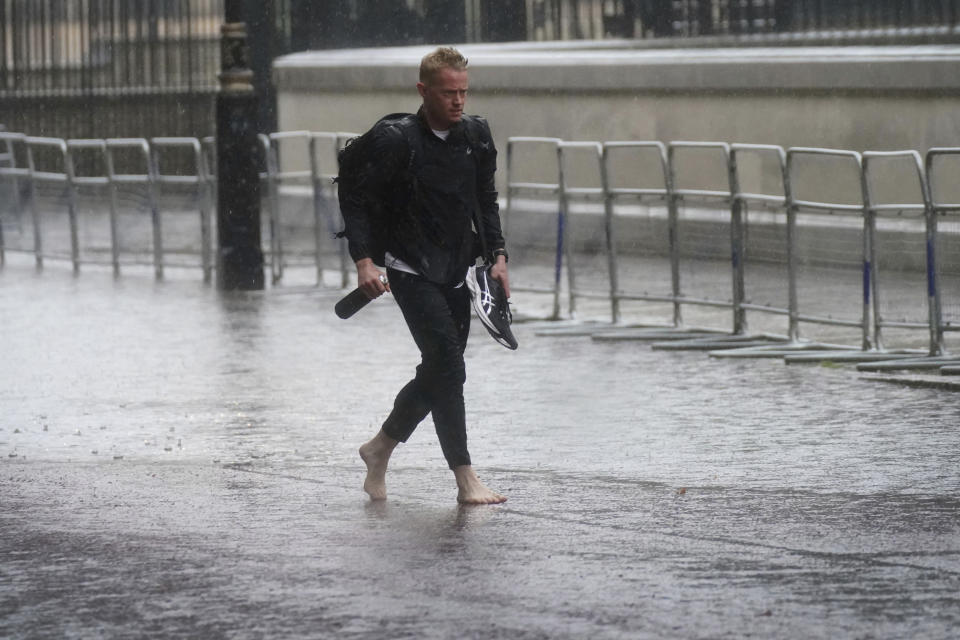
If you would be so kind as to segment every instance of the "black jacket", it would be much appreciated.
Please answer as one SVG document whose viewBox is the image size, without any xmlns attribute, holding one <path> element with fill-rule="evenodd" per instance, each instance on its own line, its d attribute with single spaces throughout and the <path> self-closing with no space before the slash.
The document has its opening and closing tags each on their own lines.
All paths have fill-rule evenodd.
<svg viewBox="0 0 960 640">
<path fill-rule="evenodd" d="M 480 253 L 478 247 L 484 245 L 488 258 L 493 251 L 504 247 L 494 178 L 497 154 L 487 122 L 478 116 L 465 116 L 451 128 L 447 140 L 442 140 L 432 133 L 421 112 L 404 120 L 381 120 L 371 131 L 372 150 L 370 161 L 365 162 L 351 188 L 341 183 L 340 200 L 351 257 L 356 261 L 368 257 L 381 266 L 384 250 L 402 260 L 433 282 L 448 283 L 462 279 L 467 268 Z M 473 233 L 474 211 L 485 240 L 481 244 Z"/>
</svg>

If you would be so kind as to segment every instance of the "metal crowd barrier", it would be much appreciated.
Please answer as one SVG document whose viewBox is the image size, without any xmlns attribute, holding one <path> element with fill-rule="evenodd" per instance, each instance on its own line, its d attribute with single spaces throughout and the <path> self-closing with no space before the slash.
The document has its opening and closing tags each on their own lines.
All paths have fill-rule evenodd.
<svg viewBox="0 0 960 640">
<path fill-rule="evenodd" d="M 216 142 L 214 136 L 208 136 L 200 139 L 201 152 L 204 159 L 204 163 L 208 170 L 208 180 L 211 196 L 211 202 L 216 202 L 217 163 L 216 152 Z"/>
<path fill-rule="evenodd" d="M 11 194 L 0 214 L 0 265 L 9 251 L 32 254 L 39 269 L 46 260 L 68 260 L 76 272 L 85 264 L 110 264 L 117 275 L 123 265 L 152 265 L 156 278 L 163 278 L 165 266 L 201 268 L 205 282 L 213 278 L 212 235 L 213 173 L 208 164 L 209 155 L 203 152 L 210 143 L 188 138 L 63 139 L 26 136 L 0 130 L 0 182 Z M 185 211 L 164 210 L 163 203 L 164 188 L 191 188 L 193 192 L 185 212 L 196 221 L 197 239 L 178 231 L 182 221 L 165 231 L 162 216 Z M 191 171 L 166 171 L 165 154 L 186 153 L 193 157 Z M 170 262 L 170 236 L 182 237 L 185 245 L 175 253 L 200 257 L 196 265 L 190 261 Z M 104 237 L 109 237 L 109 258 L 101 245 Z M 87 201 L 84 192 L 97 193 L 92 202 Z M 79 211 L 83 204 L 94 207 L 94 211 Z M 95 167 L 81 173 L 80 166 Z M 102 223 L 98 214 L 108 212 Z M 105 227 L 102 233 L 97 228 L 98 223 Z M 10 242 L 13 234 L 19 242 Z M 138 233 L 138 243 L 131 237 Z"/>
<path fill-rule="evenodd" d="M 128 188 L 140 194 L 141 200 L 148 209 L 151 229 L 152 263 L 156 279 L 162 279 L 164 274 L 163 226 L 157 199 L 157 172 L 154 164 L 149 142 L 142 138 L 117 138 L 106 140 L 107 169 L 111 187 L 111 220 L 116 233 L 113 239 L 116 254 L 123 253 L 125 235 L 117 223 L 123 203 L 120 194 L 122 188 Z M 137 158 L 133 163 L 119 162 L 120 153 L 126 155 Z M 137 264 L 139 260 L 133 259 L 132 263 Z"/>
<path fill-rule="evenodd" d="M 582 270 L 578 269 L 577 259 L 588 253 L 610 257 L 612 238 L 610 225 L 611 221 L 605 211 L 602 218 L 603 242 L 590 252 L 575 252 L 573 247 L 572 208 L 576 203 L 587 205 L 592 201 L 602 204 L 605 194 L 602 186 L 606 181 L 602 144 L 595 142 L 560 142 L 557 147 L 558 153 L 558 188 L 560 200 L 560 227 L 563 233 L 560 243 L 564 248 L 564 259 L 567 265 L 568 307 L 571 316 L 575 318 L 577 311 L 577 302 L 579 298 L 607 300 L 612 305 L 615 298 L 611 293 L 611 283 L 614 278 L 609 258 L 607 262 L 606 285 L 601 289 L 595 289 L 580 280 L 586 278 L 588 269 L 584 264 Z M 586 154 L 588 162 L 595 173 L 600 186 L 579 185 L 573 181 L 565 169 L 573 154 Z M 615 320 L 616 314 L 611 306 L 611 319 Z M 581 218 L 593 218 L 598 216 L 581 216 Z M 584 233 L 589 236 L 589 230 Z"/>
<path fill-rule="evenodd" d="M 283 278 L 285 268 L 291 266 L 313 266 L 316 270 L 316 282 L 322 284 L 324 277 L 325 249 L 342 226 L 339 208 L 333 205 L 336 199 L 336 188 L 333 180 L 337 173 L 337 150 L 356 133 L 291 131 L 261 135 L 260 139 L 266 160 L 266 170 L 261 177 L 266 185 L 265 211 L 267 215 L 269 246 L 268 256 L 273 283 L 279 283 Z M 342 286 L 347 286 L 350 270 L 349 257 L 345 243 L 340 243 L 331 251 L 335 256 Z M 309 201 L 310 206 L 294 212 L 282 204 L 287 195 L 290 202 Z M 312 247 L 290 247 L 294 243 L 302 243 L 304 237 L 312 237 Z M 297 198 L 297 187 L 309 189 L 309 197 Z M 290 258 L 291 253 L 297 256 L 311 255 L 310 262 Z"/>
<path fill-rule="evenodd" d="M 561 139 L 546 137 L 518 137 L 509 137 L 507 144 L 505 203 L 503 221 L 504 234 L 509 238 L 511 228 L 520 227 L 533 218 L 533 227 L 553 239 L 549 254 L 553 259 L 552 269 L 535 269 L 527 283 L 511 284 L 511 291 L 534 294 L 548 294 L 552 300 L 552 307 L 545 319 L 556 320 L 561 319 L 561 284 L 564 248 L 563 241 L 564 235 L 563 218 L 561 214 L 559 172 L 559 159 Z M 556 163 L 552 182 L 517 180 L 517 174 L 521 168 L 530 169 L 529 165 L 517 161 L 518 149 L 542 148 L 551 151 Z M 536 220 L 541 212 L 533 211 L 524 216 L 516 205 L 517 198 L 524 195 L 530 197 L 548 197 L 546 223 Z M 529 250 L 519 247 L 512 247 L 511 262 L 519 268 L 532 268 L 537 260 L 527 258 L 535 255 L 534 247 Z"/>
<path fill-rule="evenodd" d="M 929 279 L 935 275 L 928 267 L 926 271 L 926 317 L 914 319 L 906 318 L 899 320 L 889 319 L 881 303 L 885 293 L 881 285 L 883 276 L 878 253 L 878 223 L 888 220 L 900 222 L 908 218 L 913 222 L 913 232 L 924 237 L 924 246 L 929 247 L 931 225 L 930 214 L 932 210 L 922 159 L 918 152 L 910 150 L 887 152 L 863 152 L 864 202 L 870 240 L 870 263 L 872 271 L 872 289 L 873 339 L 875 348 L 879 351 L 884 351 L 883 328 L 916 329 L 929 330 L 936 313 L 935 295 L 930 295 L 934 285 Z M 880 161 L 906 160 L 916 181 L 919 202 L 881 202 L 875 193 L 876 186 L 871 178 L 872 170 Z M 940 348 L 933 332 L 929 332 L 928 355 L 936 355 Z"/>
<path fill-rule="evenodd" d="M 344 227 L 338 206 L 331 206 L 336 199 L 335 173 L 325 170 L 321 157 L 321 152 L 328 154 L 331 168 L 337 168 L 337 152 L 345 143 L 346 138 L 354 136 L 330 132 L 315 132 L 310 135 L 309 150 L 311 180 L 313 195 L 314 235 L 316 250 L 316 276 L 318 285 L 322 283 L 324 268 L 321 254 L 325 239 L 334 237 L 337 232 Z M 343 289 L 349 286 L 350 261 L 346 242 L 338 242 L 336 251 L 340 276 L 340 285 Z"/>
<path fill-rule="evenodd" d="M 694 305 L 735 309 L 733 299 L 724 294 L 723 290 L 732 291 L 731 269 L 721 276 L 723 281 L 717 281 L 712 277 L 686 285 L 686 280 L 693 280 L 694 270 L 687 271 L 687 279 L 681 267 L 686 258 L 692 263 L 699 260 L 716 261 L 735 254 L 732 235 L 727 236 L 730 242 L 725 251 L 715 250 L 714 237 L 699 230 L 702 225 L 729 224 L 729 213 L 732 203 L 732 193 L 729 186 L 729 145 L 722 142 L 699 142 L 678 141 L 667 144 L 671 212 L 677 240 L 675 249 L 671 256 L 671 271 L 674 282 L 674 303 L 678 308 L 677 317 L 682 319 L 682 305 Z M 680 155 L 697 156 L 708 165 L 720 162 L 720 167 L 714 167 L 714 172 L 728 184 L 722 185 L 707 185 L 715 188 L 688 185 L 680 179 L 688 172 L 681 170 Z M 732 333 L 741 333 L 738 318 L 734 317 Z M 718 276 L 717 270 L 707 267 L 705 275 Z M 699 182 L 696 178 L 691 184 Z"/>
<path fill-rule="evenodd" d="M 955 148 L 930 151 L 925 171 L 917 152 L 858 152 L 835 149 L 699 142 L 672 142 L 617 141 L 603 144 L 540 138 L 511 138 L 508 143 L 507 200 L 505 219 L 511 222 L 529 212 L 514 204 L 517 195 L 526 191 L 557 197 L 555 261 L 557 287 L 517 289 L 553 294 L 556 302 L 550 319 L 575 318 L 578 298 L 610 299 L 610 325 L 624 327 L 620 304 L 627 300 L 673 303 L 672 327 L 682 328 L 682 306 L 695 305 L 729 308 L 733 313 L 727 337 L 689 339 L 694 348 L 722 349 L 711 354 L 748 357 L 785 357 L 794 361 L 831 359 L 858 362 L 901 360 L 906 366 L 919 355 L 945 357 L 943 333 L 960 327 L 941 318 L 940 270 L 936 259 L 938 217 L 960 213 L 960 204 L 932 201 L 928 182 L 929 166 L 940 156 L 960 154 Z M 666 202 L 665 261 L 670 264 L 669 293 L 631 292 L 620 283 L 634 280 L 618 248 L 616 227 L 630 217 L 617 215 L 617 202 L 628 197 Z M 884 271 L 889 251 L 877 222 L 905 228 L 904 234 L 923 237 L 927 299 L 924 306 L 887 311 L 884 301 L 903 297 L 903 285 Z M 595 252 L 608 258 L 608 294 L 595 281 L 586 289 L 581 282 L 583 256 L 572 250 L 571 235 L 579 222 L 571 219 L 573 206 L 602 197 L 605 244 Z M 610 179 L 612 154 L 632 150 L 660 152 L 663 187 L 614 186 Z M 558 149 L 557 183 L 517 181 L 514 148 L 525 143 L 549 143 Z M 839 184 L 853 195 L 851 202 L 797 190 L 803 162 L 838 163 L 850 170 Z M 905 161 L 919 189 L 916 201 L 885 200 L 872 183 L 876 165 L 893 160 Z M 677 155 L 691 152 L 716 153 L 728 176 L 728 188 L 684 182 Z M 601 188 L 583 186 L 569 178 L 565 163 L 570 153 L 599 150 Z M 765 161 L 778 173 L 782 189 L 749 189 L 742 187 L 741 159 L 748 157 Z M 785 333 L 747 337 L 747 314 L 756 312 L 786 317 Z M 885 349 L 885 329 L 928 331 L 926 349 Z M 801 326 L 855 329 L 859 344 L 832 343 L 802 336 Z M 818 222 L 837 226 L 836 247 L 824 247 L 804 234 Z M 718 229 L 729 225 L 729 262 L 726 275 L 718 273 Z M 761 288 L 763 278 L 750 278 L 751 269 L 772 272 L 776 267 L 782 294 Z M 712 246 L 690 246 L 699 224 L 706 222 L 712 230 Z M 561 270 L 567 269 L 568 304 L 566 317 L 559 309 Z M 569 326 L 537 331 L 544 335 L 568 335 L 577 331 Z M 598 338 L 625 339 L 631 334 L 605 334 L 589 325 L 586 330 Z M 761 247 L 750 235 L 758 229 L 766 240 Z M 823 172 L 844 174 L 830 167 L 819 167 Z M 807 272 L 826 274 L 811 280 Z M 579 217 L 590 218 L 591 213 L 583 210 Z M 632 335 L 643 340 L 643 331 Z"/>
<path fill-rule="evenodd" d="M 946 375 L 960 375 L 960 358 L 949 354 L 945 341 L 945 333 L 960 331 L 960 315 L 956 312 L 960 305 L 960 272 L 943 270 L 941 238 L 951 237 L 955 256 L 959 245 L 956 230 L 960 230 L 960 201 L 949 199 L 947 195 L 941 194 L 942 184 L 933 178 L 937 168 L 946 161 L 960 159 L 960 148 L 930 148 L 924 158 L 924 187 L 929 206 L 927 213 L 926 254 L 927 294 L 929 299 L 931 344 L 930 354 L 924 357 L 860 363 L 856 366 L 861 371 L 884 372 L 899 370 L 937 370 Z M 942 225 L 947 223 L 958 225 L 952 236 L 942 236 Z M 953 310 L 952 314 L 944 309 Z"/>
<path fill-rule="evenodd" d="M 787 362 L 807 362 L 827 359 L 839 362 L 866 362 L 915 357 L 925 352 L 914 349 L 885 349 L 883 337 L 883 328 L 912 329 L 928 329 L 936 323 L 931 302 L 925 301 L 926 312 L 922 318 L 894 320 L 888 318 L 882 303 L 888 293 L 883 283 L 894 279 L 885 277 L 885 267 L 881 269 L 881 263 L 886 261 L 886 251 L 879 248 L 878 222 L 901 226 L 911 225 L 914 234 L 925 240 L 929 233 L 930 209 L 923 166 L 919 154 L 911 151 L 865 152 L 852 160 L 857 163 L 862 201 L 859 214 L 862 218 L 862 314 L 859 326 L 863 342 L 859 351 L 836 352 L 828 348 L 818 352 L 787 355 Z M 879 163 L 892 163 L 905 164 L 916 181 L 918 202 L 891 202 L 878 195 L 875 176 Z M 891 297 L 902 299 L 912 292 L 903 290 L 891 293 Z M 931 353 L 937 349 L 931 340 L 928 347 Z M 833 153 L 842 157 L 851 157 L 848 153 Z M 852 205 L 847 205 L 847 211 L 852 211 Z M 931 245 L 924 243 L 926 251 Z"/>
<path fill-rule="evenodd" d="M 859 153 L 845 150 L 795 147 L 784 150 L 780 147 L 763 145 L 736 145 L 731 151 L 735 160 L 745 152 L 766 153 L 774 156 L 782 176 L 782 194 L 757 193 L 743 194 L 733 200 L 742 204 L 753 203 L 771 207 L 773 217 L 760 227 L 769 233 L 771 224 L 783 224 L 782 233 L 776 234 L 768 249 L 777 256 L 776 246 L 780 244 L 786 273 L 786 309 L 779 303 L 755 304 L 745 300 L 741 305 L 743 311 L 756 311 L 787 316 L 788 323 L 785 343 L 713 354 L 731 357 L 780 357 L 799 352 L 815 352 L 808 357 L 817 358 L 824 352 L 847 351 L 856 349 L 848 345 L 826 343 L 801 336 L 801 323 L 823 327 L 847 327 L 859 329 L 861 349 L 870 349 L 869 308 L 869 277 L 863 202 L 851 203 L 805 197 L 806 193 L 798 193 L 798 164 L 810 163 L 838 162 L 842 165 L 851 163 L 856 170 L 845 186 L 862 198 L 862 161 Z M 804 239 L 801 229 L 816 228 L 816 218 L 845 229 L 844 233 L 856 235 L 856 246 L 825 247 Z M 850 279 L 856 272 L 858 281 L 843 288 L 842 275 Z M 850 268 L 846 271 L 836 268 L 835 261 L 847 261 Z M 854 310 L 850 310 L 850 299 L 860 302 Z M 739 173 L 734 165 L 733 177 L 739 182 Z M 808 268 L 815 277 L 804 277 Z"/>
<path fill-rule="evenodd" d="M 150 140 L 151 162 L 153 168 L 155 184 L 155 192 L 158 202 L 162 202 L 164 186 L 190 187 L 192 192 L 188 212 L 194 216 L 199 228 L 199 244 L 200 264 L 205 282 L 211 282 L 213 271 L 212 242 L 212 214 L 213 200 L 210 188 L 212 174 L 200 140 L 190 137 L 155 137 Z M 190 157 L 192 171 L 167 172 L 164 157 L 170 151 Z M 189 253 L 191 248 L 190 243 L 184 248 L 184 253 Z M 195 266 L 192 264 L 183 264 L 175 266 Z M 162 206 L 158 208 L 161 212 L 165 210 Z"/>
<path fill-rule="evenodd" d="M 684 307 L 728 309 L 730 326 L 706 328 L 746 343 L 749 314 L 785 317 L 786 325 L 776 344 L 718 351 L 717 355 L 784 356 L 795 361 L 826 358 L 864 361 L 863 367 L 933 367 L 940 361 L 952 363 L 944 335 L 960 330 L 960 302 L 956 298 L 957 274 L 942 270 L 938 251 L 942 242 L 958 243 L 959 203 L 934 189 L 933 170 L 960 157 L 959 148 L 934 148 L 923 157 L 915 151 L 875 152 L 714 142 L 660 141 L 575 142 L 546 137 L 509 137 L 507 145 L 504 229 L 510 243 L 515 292 L 550 296 L 543 319 L 599 329 L 629 327 L 684 330 Z M 40 268 L 46 259 L 68 260 L 77 271 L 83 263 L 109 263 L 118 274 L 122 263 L 140 263 L 125 234 L 122 191 L 134 189 L 139 207 L 148 209 L 151 263 L 158 279 L 166 266 L 195 266 L 168 262 L 171 230 L 164 229 L 163 189 L 192 189 L 186 211 L 199 236 L 182 250 L 197 253 L 205 281 L 212 278 L 213 206 L 216 186 L 215 151 L 213 138 L 61 140 L 0 131 L 0 184 L 9 191 L 0 223 L 0 265 L 7 251 L 31 252 Z M 291 256 L 309 257 L 321 284 L 326 267 L 338 272 L 341 287 L 349 286 L 352 269 L 344 241 L 329 246 L 342 221 L 335 199 L 336 152 L 352 133 L 296 131 L 262 136 L 269 263 L 274 284 L 282 281 Z M 109 190 L 109 261 L 81 241 L 81 223 L 93 225 L 78 213 L 78 189 Z M 672 308 L 664 325 L 626 325 L 622 308 L 627 301 Z M 858 345 L 833 344 L 803 334 L 802 327 L 855 329 Z M 924 349 L 885 349 L 887 332 L 927 332 Z M 916 187 L 912 195 L 884 193 L 883 171 L 897 170 Z M 910 264 L 910 279 L 892 277 L 889 257 L 896 251 L 922 265 L 922 275 Z M 765 163 L 764 175 L 777 177 L 775 188 L 746 183 L 756 179 L 743 165 Z M 193 167 L 184 171 L 165 171 L 167 153 L 189 154 Z M 901 303 L 919 277 L 925 294 L 922 306 Z M 827 246 L 805 234 L 819 224 L 833 229 Z M 836 197 L 831 186 L 808 178 L 818 172 L 831 178 L 850 199 Z M 590 310 L 603 309 L 600 321 L 580 317 L 581 301 L 595 301 Z M 622 175 L 630 160 L 648 165 L 643 175 Z M 78 165 L 103 165 L 106 171 L 78 173 Z M 525 154 L 540 154 L 536 161 L 518 159 Z M 638 245 L 628 252 L 623 237 Z"/>
<path fill-rule="evenodd" d="M 745 218 L 748 203 L 740 192 L 735 150 L 725 142 L 700 142 L 680 141 L 667 144 L 667 179 L 665 183 L 668 199 L 671 240 L 670 264 L 675 321 L 679 335 L 674 335 L 664 342 L 654 342 L 654 349 L 716 351 L 762 349 L 787 340 L 786 336 L 766 333 L 752 335 L 747 332 L 745 267 L 746 259 Z M 731 321 L 729 330 L 709 326 L 689 329 L 682 328 L 682 309 L 685 305 L 729 310 Z M 741 145 L 743 151 L 759 146 Z M 692 334 L 683 339 L 684 331 Z"/>
<path fill-rule="evenodd" d="M 77 243 L 76 214 L 66 167 L 67 161 L 67 145 L 65 140 L 45 137 L 26 137 L 26 144 L 29 175 L 29 198 L 33 223 L 35 260 L 38 267 L 42 267 L 45 258 L 70 260 L 75 271 L 79 271 L 79 253 Z M 43 230 L 45 219 L 55 214 L 56 210 L 48 212 L 39 206 L 41 196 L 39 192 L 51 185 L 59 188 L 60 193 L 55 193 L 54 198 L 65 199 L 69 237 L 69 256 L 50 251 L 45 247 Z M 49 158 L 40 158 L 45 155 L 54 158 L 59 162 L 48 163 Z M 43 150 L 49 152 L 44 155 Z"/>
<path fill-rule="evenodd" d="M 610 222 L 612 240 L 607 250 L 610 257 L 612 321 L 617 324 L 622 323 L 622 305 L 623 301 L 666 302 L 672 303 L 673 312 L 668 325 L 675 328 L 681 325 L 679 298 L 679 272 L 673 269 L 675 261 L 672 257 L 676 252 L 676 220 L 666 146 L 658 141 L 611 141 L 603 144 L 603 183 L 605 213 Z M 669 274 L 654 284 L 669 286 L 669 291 L 650 291 L 642 285 L 648 281 L 642 268 L 629 268 L 620 261 L 615 229 L 619 221 L 625 226 L 634 221 L 628 216 L 618 216 L 617 205 L 629 201 L 641 206 L 652 202 L 662 204 L 667 210 L 667 237 L 660 239 L 671 257 Z M 626 187 L 612 182 L 612 173 L 618 157 L 622 158 L 623 154 L 631 154 L 635 156 L 652 155 L 659 170 L 656 181 L 661 186 L 652 186 L 631 180 Z"/>
<path fill-rule="evenodd" d="M 107 164 L 107 150 L 105 141 L 96 139 L 72 139 L 67 141 L 66 169 L 71 199 L 75 213 L 77 232 L 79 237 L 81 222 L 87 221 L 82 208 L 84 199 L 82 194 L 87 188 L 95 192 L 110 191 L 111 183 L 105 171 Z M 96 251 L 91 251 L 89 256 L 83 241 L 78 237 L 76 242 L 71 243 L 77 253 L 75 268 L 79 269 L 81 263 L 100 263 L 113 264 L 115 273 L 119 273 L 119 256 L 115 242 L 116 234 L 115 220 L 110 215 L 110 228 L 106 236 L 110 241 L 112 249 L 111 254 L 112 259 L 108 261 L 97 256 Z M 101 169 L 98 176 L 95 170 L 81 176 L 79 167 L 85 163 Z"/>
<path fill-rule="evenodd" d="M 18 152 L 22 157 L 25 153 L 26 135 L 19 133 L 0 131 L 0 143 L 2 143 L 2 162 L 0 162 L 0 183 L 6 186 L 9 192 L 9 197 L 4 199 L 0 205 L 9 206 L 14 219 L 9 222 L 10 226 L 15 225 L 18 232 L 22 232 L 22 213 L 24 209 L 22 199 L 21 186 L 24 181 L 29 181 L 29 169 L 25 167 L 17 167 L 17 160 Z M 0 219 L 0 267 L 5 263 L 5 253 L 8 248 L 4 224 L 9 221 L 4 220 L 8 215 Z"/>
<path fill-rule="evenodd" d="M 777 257 L 783 255 L 782 262 L 786 268 L 774 276 L 786 281 L 794 259 L 790 232 L 792 228 L 791 214 L 788 210 L 784 185 L 788 184 L 786 153 L 782 147 L 762 144 L 731 144 L 730 149 L 730 175 L 732 198 L 732 229 L 736 242 L 733 258 L 734 268 L 739 270 L 734 277 L 735 326 L 745 329 L 747 312 L 757 312 L 787 317 L 786 338 L 791 342 L 799 341 L 799 329 L 791 310 L 796 308 L 796 299 L 787 295 L 785 300 L 781 293 L 762 286 L 762 282 L 771 280 L 759 278 L 755 289 L 751 271 L 755 261 L 757 270 L 763 269 L 770 270 L 768 265 L 777 263 Z M 780 177 L 780 190 L 776 193 L 764 192 L 761 185 L 757 190 L 744 189 L 739 164 L 749 156 L 759 161 L 773 162 Z M 754 246 L 747 246 L 746 229 L 748 225 L 754 230 L 767 232 L 762 242 L 754 241 Z M 772 254 L 772 258 L 765 255 L 766 250 Z"/>
<path fill-rule="evenodd" d="M 944 318 L 943 278 L 939 260 L 937 237 L 940 220 L 960 223 L 960 201 L 942 200 L 939 196 L 936 182 L 932 176 L 937 163 L 946 159 L 960 159 L 960 148 L 932 148 L 927 152 L 924 163 L 927 179 L 927 193 L 930 200 L 930 223 L 927 236 L 928 249 L 927 260 L 927 269 L 932 312 L 937 321 L 933 330 L 932 340 L 937 346 L 935 355 L 941 355 L 945 352 L 944 339 L 944 332 L 960 332 L 960 313 L 950 314 Z M 949 290 L 954 297 L 946 299 L 954 313 L 960 306 L 960 277 L 954 273 Z"/>
<path fill-rule="evenodd" d="M 797 229 L 802 218 L 809 215 L 836 219 L 841 226 L 859 237 L 860 252 L 850 251 L 849 264 L 859 263 L 860 267 L 862 288 L 858 292 L 853 287 L 843 288 L 851 282 L 842 282 L 838 276 L 831 290 L 825 289 L 823 279 L 807 283 L 811 288 L 816 287 L 817 293 L 815 297 L 835 303 L 835 307 L 803 313 L 801 296 L 803 292 L 799 276 L 800 269 L 795 265 L 789 272 L 789 287 L 791 300 L 796 300 L 791 315 L 792 326 L 798 326 L 799 322 L 839 327 L 859 328 L 861 348 L 867 351 L 872 345 L 870 330 L 870 250 L 862 191 L 862 155 L 854 151 L 816 148 L 796 147 L 788 149 L 786 163 L 789 186 L 787 190 L 787 206 L 791 210 L 792 238 L 795 257 L 798 246 Z M 796 171 L 799 158 L 840 159 L 854 165 L 857 183 L 850 186 L 861 192 L 861 202 L 855 204 L 797 197 L 796 184 Z M 850 315 L 834 315 L 833 308 L 842 308 L 843 312 L 848 311 L 848 300 L 859 300 L 859 307 L 851 310 Z M 839 276 L 836 272 L 827 275 Z M 812 254 L 816 247 L 811 247 Z"/>
<path fill-rule="evenodd" d="M 302 179 L 308 174 L 303 170 L 292 170 L 282 171 L 279 146 L 285 141 L 298 141 L 303 142 L 309 140 L 309 131 L 288 131 L 259 135 L 265 160 L 266 171 L 260 177 L 266 184 L 265 214 L 269 225 L 269 249 L 267 253 L 269 260 L 272 282 L 277 283 L 282 279 L 285 265 L 284 249 L 282 239 L 282 222 L 280 196 L 281 183 L 285 180 Z"/>
</svg>

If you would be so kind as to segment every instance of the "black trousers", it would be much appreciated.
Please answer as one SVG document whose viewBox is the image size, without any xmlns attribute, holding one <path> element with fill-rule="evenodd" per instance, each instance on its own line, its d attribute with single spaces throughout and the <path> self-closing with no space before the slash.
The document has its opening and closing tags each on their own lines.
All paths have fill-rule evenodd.
<svg viewBox="0 0 960 640">
<path fill-rule="evenodd" d="M 401 389 L 396 398 L 393 409 L 383 425 L 383 431 L 393 439 L 405 442 L 424 418 L 431 412 L 442 451 L 450 468 L 471 464 L 467 444 L 463 388 L 466 377 L 464 359 L 470 324 L 470 294 L 465 284 L 438 285 L 418 276 L 390 269 L 388 275 L 392 293 L 400 308 L 413 338 L 421 353 L 421 362 L 416 370 L 416 376 Z"/>
</svg>

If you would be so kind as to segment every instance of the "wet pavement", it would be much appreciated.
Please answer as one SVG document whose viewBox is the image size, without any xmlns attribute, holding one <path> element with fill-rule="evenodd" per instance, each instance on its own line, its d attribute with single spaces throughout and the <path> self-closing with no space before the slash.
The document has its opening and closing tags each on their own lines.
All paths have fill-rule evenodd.
<svg viewBox="0 0 960 640">
<path fill-rule="evenodd" d="M 778 360 L 719 361 L 699 352 L 654 352 L 647 344 L 536 336 L 531 325 L 516 326 L 521 348 L 513 353 L 492 342 L 476 322 L 468 353 L 467 410 L 471 449 L 480 477 L 510 498 L 504 506 L 460 507 L 429 421 L 394 455 L 386 503 L 369 503 L 360 488 L 364 473 L 355 448 L 376 431 L 417 357 L 392 300 L 379 300 L 347 323 L 333 316 L 337 290 L 294 286 L 255 294 L 223 295 L 199 283 L 195 273 L 154 284 L 148 270 L 115 278 L 92 269 L 74 278 L 66 266 L 35 273 L 26 260 L 10 259 L 0 273 L 0 318 L 3 348 L 0 387 L 0 638 L 172 637 L 209 638 L 952 638 L 960 622 L 960 407 L 956 393 L 875 383 L 847 366 L 786 366 Z"/>
</svg>

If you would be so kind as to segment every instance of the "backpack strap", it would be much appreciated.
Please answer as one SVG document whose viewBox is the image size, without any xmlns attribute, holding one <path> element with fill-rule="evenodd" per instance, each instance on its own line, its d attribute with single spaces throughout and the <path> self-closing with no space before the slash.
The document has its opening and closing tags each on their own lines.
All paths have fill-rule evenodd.
<svg viewBox="0 0 960 640">
<path fill-rule="evenodd" d="M 402 114 L 403 117 L 399 118 L 397 124 L 407 143 L 408 147 L 408 160 L 407 169 L 413 175 L 413 171 L 415 164 L 419 162 L 423 152 L 423 141 L 422 136 L 419 130 L 419 122 L 416 114 Z"/>
<path fill-rule="evenodd" d="M 475 174 L 479 171 L 479 154 L 486 152 L 486 146 L 480 142 L 477 130 L 480 124 L 475 117 L 464 114 L 462 117 L 464 136 L 470 148 L 472 149 L 471 154 L 474 160 Z M 472 216 L 479 240 L 482 254 L 484 261 L 488 261 L 489 256 L 482 216 L 480 215 L 478 199 L 474 198 L 472 210 Z"/>
</svg>

